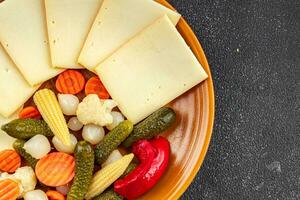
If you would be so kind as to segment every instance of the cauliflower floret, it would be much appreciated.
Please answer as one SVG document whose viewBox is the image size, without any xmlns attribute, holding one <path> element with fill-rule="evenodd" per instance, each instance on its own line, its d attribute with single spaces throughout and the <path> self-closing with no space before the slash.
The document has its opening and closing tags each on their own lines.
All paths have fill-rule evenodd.
<svg viewBox="0 0 300 200">
<path fill-rule="evenodd" d="M 27 166 L 26 167 L 22 167 L 16 170 L 17 171 L 13 174 L 3 173 L 1 175 L 1 179 L 7 179 L 7 178 L 11 179 L 15 181 L 19 184 L 20 191 L 22 195 L 29 191 L 30 191 L 34 190 L 37 183 L 36 177 L 34 172 L 32 168 Z"/>
<path fill-rule="evenodd" d="M 113 123 L 113 117 L 111 113 L 112 109 L 117 106 L 116 102 L 112 100 L 102 100 L 95 94 L 91 94 L 86 97 L 83 100 L 78 106 L 76 114 L 78 119 L 81 123 L 85 125 L 88 124 L 94 124 L 100 126 L 105 126 Z"/>
<path fill-rule="evenodd" d="M 23 188 L 25 193 L 29 191 L 34 190 L 37 183 L 37 181 L 34 170 L 30 167 L 26 166 L 27 167 L 22 167 L 16 170 L 16 171 L 12 176 L 16 179 L 20 180 Z"/>
</svg>

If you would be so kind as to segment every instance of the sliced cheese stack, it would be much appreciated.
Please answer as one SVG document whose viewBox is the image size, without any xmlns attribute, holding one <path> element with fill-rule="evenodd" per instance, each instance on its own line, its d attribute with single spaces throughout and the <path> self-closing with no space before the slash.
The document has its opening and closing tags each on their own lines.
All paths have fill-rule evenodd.
<svg viewBox="0 0 300 200">
<path fill-rule="evenodd" d="M 52 68 L 48 46 L 45 16 L 44 15 L 44 0 L 6 0 L 0 4 L 0 41 L 18 68 L 25 78 L 32 86 L 43 82 L 57 75 L 62 71 Z"/>
<path fill-rule="evenodd" d="M 0 44 L 0 115 L 7 117 L 11 115 L 27 101 L 30 97 L 38 88 L 38 86 L 33 87 L 28 84 L 17 69 L 16 67 L 4 50 Z"/>
<path fill-rule="evenodd" d="M 100 10 L 89 33 L 78 60 L 80 64 L 91 70 L 93 70 L 96 66 L 98 64 L 111 54 L 123 44 L 154 21 L 165 14 L 169 16 L 173 24 L 176 24 L 180 18 L 179 14 L 163 6 L 152 0 L 104 0 Z"/>
<path fill-rule="evenodd" d="M 46 16 L 47 20 L 48 32 L 51 55 L 52 62 L 53 66 L 61 68 L 81 68 L 77 62 L 78 57 L 87 35 L 91 27 L 103 0 L 45 0 Z"/>
<path fill-rule="evenodd" d="M 208 77 L 206 73 L 170 19 L 166 16 L 164 16 L 141 32 L 109 57 L 96 68 L 98 74 L 113 99 L 118 103 L 118 107 L 127 118 L 134 123 L 137 123 L 158 109 L 171 101 L 202 81 Z"/>
</svg>

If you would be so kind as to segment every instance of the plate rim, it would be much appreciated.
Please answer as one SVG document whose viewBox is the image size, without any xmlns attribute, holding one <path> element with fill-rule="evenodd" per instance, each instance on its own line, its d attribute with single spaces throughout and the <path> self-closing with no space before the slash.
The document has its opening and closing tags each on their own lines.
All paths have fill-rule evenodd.
<svg viewBox="0 0 300 200">
<path fill-rule="evenodd" d="M 209 107 L 207 129 L 203 146 L 200 153 L 199 157 L 191 172 L 183 184 L 182 187 L 175 191 L 175 192 L 170 199 L 179 199 L 182 195 L 187 189 L 195 178 L 201 167 L 208 150 L 212 136 L 213 132 L 214 121 L 215 115 L 215 102 L 214 87 L 212 75 L 208 61 L 204 51 L 201 44 L 196 35 L 192 29 L 182 15 L 179 22 L 180 23 L 187 28 L 187 32 L 189 32 L 192 42 L 195 46 L 196 52 L 193 52 L 207 73 L 208 77 L 204 82 L 208 83 L 207 84 L 208 90 Z M 155 0 L 159 3 L 175 11 L 177 10 L 169 3 L 165 0 Z"/>
</svg>

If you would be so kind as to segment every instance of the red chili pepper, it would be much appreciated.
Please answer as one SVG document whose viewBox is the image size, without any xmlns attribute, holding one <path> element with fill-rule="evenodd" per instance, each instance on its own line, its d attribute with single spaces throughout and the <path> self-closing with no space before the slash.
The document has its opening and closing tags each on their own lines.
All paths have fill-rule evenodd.
<svg viewBox="0 0 300 200">
<path fill-rule="evenodd" d="M 163 174 L 167 167 L 169 159 L 170 149 L 170 145 L 167 139 L 161 137 L 157 137 L 149 141 L 145 140 L 141 140 L 137 142 L 133 145 L 132 151 L 139 160 L 140 161 L 140 165 L 123 179 L 117 180 L 114 185 L 114 190 L 118 193 L 125 198 L 130 200 L 136 198 L 140 196 L 151 189 L 158 181 Z"/>
</svg>

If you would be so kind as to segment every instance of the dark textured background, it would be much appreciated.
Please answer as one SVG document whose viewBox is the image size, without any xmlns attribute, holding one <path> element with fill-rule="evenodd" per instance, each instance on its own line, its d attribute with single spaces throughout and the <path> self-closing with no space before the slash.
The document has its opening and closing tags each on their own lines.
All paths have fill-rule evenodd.
<svg viewBox="0 0 300 200">
<path fill-rule="evenodd" d="M 195 180 L 181 199 L 230 200 L 246 200 L 250 199 L 259 200 L 300 200 L 300 83 L 300 0 L 294 0 L 169 0 L 186 19 L 195 31 L 205 51 L 209 61 L 214 79 L 216 98 L 216 117 L 212 141 L 204 163 Z"/>
</svg>

